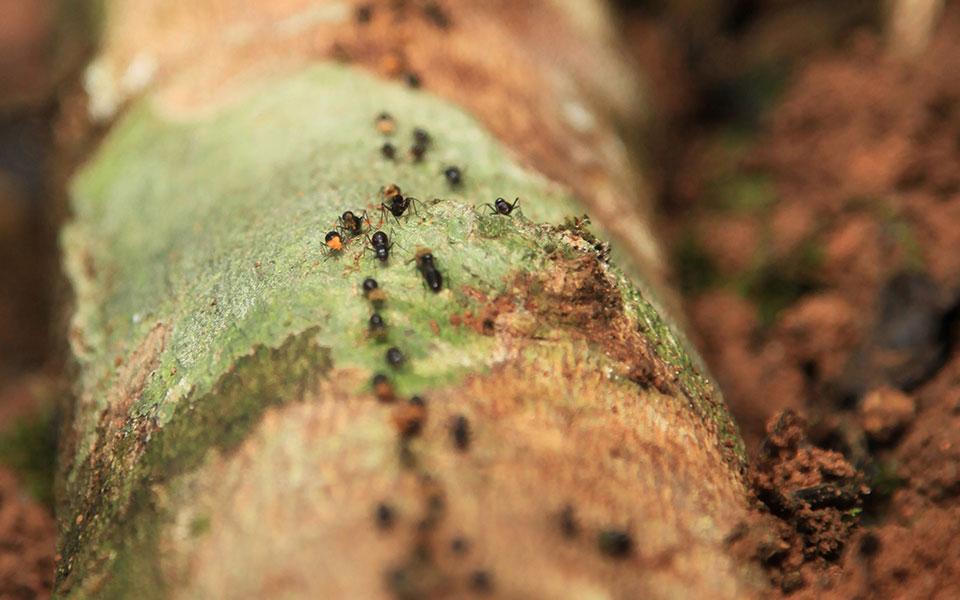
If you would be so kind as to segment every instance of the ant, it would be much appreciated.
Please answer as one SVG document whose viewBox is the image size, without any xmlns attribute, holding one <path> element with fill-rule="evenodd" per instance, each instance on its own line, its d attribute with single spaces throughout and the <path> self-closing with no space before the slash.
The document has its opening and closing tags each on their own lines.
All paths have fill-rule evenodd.
<svg viewBox="0 0 960 600">
<path fill-rule="evenodd" d="M 399 217 L 404 215 L 408 208 L 411 208 L 415 214 L 418 214 L 416 205 L 421 203 L 418 199 L 411 197 L 404 197 L 399 187 L 395 184 L 390 184 L 381 190 L 381 195 L 384 199 L 380 207 L 382 223 L 386 212 L 392 214 L 399 225 Z"/>
<path fill-rule="evenodd" d="M 428 132 L 420 128 L 417 128 L 413 130 L 414 143 L 410 151 L 411 156 L 414 162 L 420 162 L 422 161 L 427 150 L 432 143 L 432 139 Z"/>
<path fill-rule="evenodd" d="M 429 289 L 436 293 L 442 290 L 442 275 L 436 267 L 434 262 L 434 258 L 430 249 L 424 248 L 419 248 L 416 253 L 414 259 L 416 262 L 417 267 Z"/>
<path fill-rule="evenodd" d="M 492 213 L 490 214 L 496 215 L 498 214 L 508 216 L 518 207 L 520 199 L 516 198 L 512 204 L 508 202 L 502 197 L 498 197 L 492 205 L 488 203 L 484 205 L 492 209 Z M 523 214 L 521 210 L 519 214 Z"/>
<path fill-rule="evenodd" d="M 427 416 L 425 405 L 417 395 L 407 401 L 407 403 L 398 406 L 393 410 L 392 419 L 395 427 L 403 440 L 408 440 L 419 435 L 423 428 Z"/>
<path fill-rule="evenodd" d="M 365 210 L 360 216 L 347 209 L 339 218 L 340 229 L 352 236 L 358 236 L 364 234 L 364 223 L 369 224 Z"/>
<path fill-rule="evenodd" d="M 382 306 L 386 298 L 385 292 L 379 288 L 378 282 L 374 279 L 369 277 L 362 282 L 362 289 L 364 297 L 372 303 L 376 307 Z"/>
<path fill-rule="evenodd" d="M 402 352 L 397 347 L 391 347 L 386 351 L 385 357 L 388 364 L 394 368 L 399 368 L 403 366 L 406 360 L 406 359 Z"/>
<path fill-rule="evenodd" d="M 416 73 L 411 71 L 407 71 L 403 76 L 403 78 L 408 87 L 413 89 L 417 89 L 421 87 L 421 80 L 420 76 Z"/>
<path fill-rule="evenodd" d="M 394 387 L 387 376 L 381 373 L 378 373 L 372 378 L 371 383 L 374 393 L 378 401 L 385 403 L 393 403 L 396 399 L 396 395 Z"/>
<path fill-rule="evenodd" d="M 375 121 L 375 126 L 380 133 L 384 135 L 392 135 L 396 127 L 396 123 L 393 117 L 388 112 L 382 112 L 377 117 Z"/>
<path fill-rule="evenodd" d="M 443 173 L 450 187 L 457 188 L 461 186 L 462 182 L 462 172 L 460 168 L 456 166 L 450 166 L 445 169 Z"/>
<path fill-rule="evenodd" d="M 344 241 L 339 231 L 333 230 L 327 233 L 325 237 L 325 246 L 328 256 L 339 255 L 342 251 L 344 247 Z"/>
<path fill-rule="evenodd" d="M 463 452 L 468 451 L 471 440 L 471 434 L 469 422 L 465 415 L 459 414 L 450 422 L 450 432 L 451 440 L 458 451 Z"/>
<path fill-rule="evenodd" d="M 370 245 L 377 259 L 384 263 L 388 261 L 390 251 L 393 247 L 393 243 L 389 241 L 388 235 L 381 231 L 376 231 L 369 239 Z"/>
<path fill-rule="evenodd" d="M 394 160 L 396 157 L 396 149 L 394 145 L 389 142 L 385 142 L 381 148 L 381 153 L 384 158 L 388 160 Z"/>
<path fill-rule="evenodd" d="M 375 312 L 371 316 L 369 320 L 369 334 L 375 339 L 382 342 L 386 337 L 386 323 L 380 314 Z"/>
</svg>

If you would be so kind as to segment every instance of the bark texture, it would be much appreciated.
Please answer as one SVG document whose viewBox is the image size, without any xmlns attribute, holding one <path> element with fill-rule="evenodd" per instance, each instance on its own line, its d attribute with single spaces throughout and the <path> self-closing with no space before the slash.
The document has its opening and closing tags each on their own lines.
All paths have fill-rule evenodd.
<svg viewBox="0 0 960 600">
<path fill-rule="evenodd" d="M 63 453 L 57 592 L 72 597 L 208 597 L 440 598 L 483 592 L 509 598 L 745 597 L 755 591 L 755 575 L 728 555 L 722 541 L 746 513 L 742 445 L 717 390 L 664 307 L 670 304 L 642 181 L 631 167 L 620 132 L 639 123 L 631 114 L 637 95 L 601 5 L 590 2 L 372 2 L 369 17 L 345 2 L 205 0 L 189 3 L 129 0 L 106 3 L 102 52 L 86 73 L 91 114 L 114 123 L 97 151 L 75 177 L 71 191 L 74 218 L 63 234 L 64 262 L 77 298 L 69 337 L 78 366 L 77 396 Z M 395 243 L 389 263 L 377 262 L 363 237 L 350 239 L 340 254 L 324 250 L 324 237 L 344 210 L 367 210 L 377 226 L 380 188 L 392 182 L 421 201 L 416 214 L 382 222 Z M 359 287 L 367 275 L 379 280 L 388 334 L 382 342 L 367 331 L 372 306 Z M 412 260 L 417 248 L 431 248 L 445 285 L 437 294 L 428 291 Z M 414 126 L 427 129 L 433 140 L 421 163 L 407 156 Z M 493 215 L 484 205 L 498 196 L 521 197 L 522 214 Z M 378 402 L 370 378 L 387 373 L 397 394 L 393 402 Z M 384 139 L 373 124 L 383 110 L 396 118 L 397 130 Z M 441 173 L 449 164 L 462 167 L 463 185 L 452 188 Z M 398 147 L 398 159 L 384 160 L 379 147 L 388 138 Z M 389 80 L 407 73 L 421 77 L 420 90 Z M 407 357 L 399 368 L 384 361 L 391 345 Z M 602 239 L 614 241 L 611 259 Z"/>
</svg>

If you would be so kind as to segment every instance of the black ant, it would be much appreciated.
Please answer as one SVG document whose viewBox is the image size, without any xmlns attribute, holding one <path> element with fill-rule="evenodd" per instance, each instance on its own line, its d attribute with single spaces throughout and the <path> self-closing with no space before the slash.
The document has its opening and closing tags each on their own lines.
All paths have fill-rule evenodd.
<svg viewBox="0 0 960 600">
<path fill-rule="evenodd" d="M 491 208 L 492 212 L 491 214 L 497 215 L 498 214 L 508 216 L 518 207 L 520 199 L 516 198 L 512 204 L 508 202 L 502 197 L 498 197 L 492 205 L 488 203 L 484 206 Z"/>
<path fill-rule="evenodd" d="M 375 279 L 367 277 L 362 284 L 362 289 L 364 297 L 372 303 L 376 307 L 382 306 L 386 298 L 385 292 L 379 288 L 378 282 Z"/>
<path fill-rule="evenodd" d="M 403 78 L 408 87 L 413 89 L 417 89 L 421 87 L 421 80 L 420 76 L 416 72 L 408 71 L 404 74 Z"/>
<path fill-rule="evenodd" d="M 421 128 L 415 128 L 413 131 L 413 136 L 415 145 L 427 147 L 432 143 L 432 139 L 429 133 L 425 130 Z"/>
<path fill-rule="evenodd" d="M 442 30 L 446 30 L 452 25 L 449 17 L 447 14 L 437 2 L 428 2 L 423 9 L 423 14 L 433 25 Z"/>
<path fill-rule="evenodd" d="M 627 531 L 616 529 L 606 529 L 599 532 L 597 539 L 599 550 L 605 555 L 616 558 L 623 558 L 631 554 L 633 547 L 633 541 L 631 536 Z"/>
<path fill-rule="evenodd" d="M 420 162 L 422 161 L 427 150 L 430 146 L 432 142 L 431 136 L 424 129 L 416 128 L 413 133 L 414 143 L 410 151 L 411 156 L 414 162 Z"/>
<path fill-rule="evenodd" d="M 348 210 L 343 213 L 339 219 L 340 228 L 351 236 L 358 236 L 364 234 L 364 223 L 369 224 L 365 210 L 360 216 L 349 210 Z"/>
<path fill-rule="evenodd" d="M 574 507 L 570 504 L 566 504 L 559 514 L 560 529 L 564 536 L 568 538 L 573 538 L 577 536 L 579 532 L 579 526 Z"/>
<path fill-rule="evenodd" d="M 420 203 L 416 198 L 403 196 L 402 192 L 396 184 L 390 184 L 381 190 L 381 194 L 384 200 L 381 203 L 381 223 L 387 211 L 392 214 L 399 225 L 399 217 L 403 216 L 409 207 L 416 214 L 418 214 L 416 205 Z"/>
<path fill-rule="evenodd" d="M 416 253 L 414 259 L 416 262 L 417 268 L 423 277 L 426 284 L 435 293 L 441 291 L 442 287 L 442 275 L 436 267 L 434 262 L 434 258 L 430 249 L 424 248 L 419 248 Z"/>
<path fill-rule="evenodd" d="M 456 166 L 450 166 L 445 169 L 443 173 L 450 186 L 454 188 L 460 187 L 462 183 L 462 172 L 460 168 Z"/>
<path fill-rule="evenodd" d="M 450 431 L 451 439 L 457 450 L 464 452 L 469 449 L 471 438 L 471 434 L 469 422 L 465 416 L 461 415 L 457 415 L 450 424 Z"/>
<path fill-rule="evenodd" d="M 377 259 L 385 263 L 389 258 L 389 253 L 393 246 L 388 237 L 383 231 L 376 231 L 369 239 L 370 245 Z"/>
<path fill-rule="evenodd" d="M 382 341 L 386 336 L 386 324 L 380 313 L 373 313 L 369 320 L 369 333 L 374 338 Z"/>
<path fill-rule="evenodd" d="M 392 347 L 387 350 L 385 357 L 388 364 L 395 368 L 401 368 L 405 362 L 405 357 L 399 349 L 395 347 Z"/>
<path fill-rule="evenodd" d="M 375 509 L 375 519 L 378 529 L 383 530 L 388 530 L 392 528 L 395 523 L 395 511 L 391 505 L 385 502 L 380 502 Z"/>
<path fill-rule="evenodd" d="M 388 160 L 394 160 L 396 156 L 396 149 L 394 145 L 389 142 L 385 142 L 381 148 L 381 152 L 382 156 Z"/>
<path fill-rule="evenodd" d="M 470 587 L 476 592 L 485 594 L 490 593 L 493 589 L 492 577 L 487 571 L 481 570 L 474 570 L 470 576 Z"/>
<path fill-rule="evenodd" d="M 393 412 L 392 417 L 393 422 L 402 440 L 408 440 L 419 435 L 423 428 L 427 415 L 426 409 L 423 402 L 415 402 L 419 397 L 415 396 L 406 403 L 396 407 Z"/>
</svg>

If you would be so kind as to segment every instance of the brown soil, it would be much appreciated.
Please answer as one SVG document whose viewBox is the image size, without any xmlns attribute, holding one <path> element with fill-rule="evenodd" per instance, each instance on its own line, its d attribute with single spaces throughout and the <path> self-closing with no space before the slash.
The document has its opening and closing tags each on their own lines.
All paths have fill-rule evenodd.
<svg viewBox="0 0 960 600">
<path fill-rule="evenodd" d="M 30 599 L 50 597 L 53 580 L 53 549 L 55 541 L 55 526 L 50 513 L 25 495 L 16 477 L 10 470 L 0 466 L 0 599 Z"/>
<path fill-rule="evenodd" d="M 735 115 L 709 115 L 711 96 L 686 74 L 657 84 L 676 137 L 683 136 L 682 147 L 660 153 L 673 177 L 663 178 L 665 222 L 693 332 L 738 421 L 753 457 L 752 476 L 760 507 L 755 523 L 731 534 L 736 549 L 764 563 L 773 584 L 785 593 L 804 598 L 952 598 L 960 596 L 960 422 L 960 352 L 957 317 L 960 291 L 960 7 L 951 6 L 926 53 L 910 65 L 888 57 L 878 36 L 866 30 L 847 31 L 834 49 L 793 55 L 794 67 L 781 95 L 773 94 L 755 121 L 745 124 Z M 643 64 L 652 64 L 659 79 L 664 77 L 664 45 L 682 54 L 682 39 L 658 16 L 630 29 L 646 36 L 635 48 Z M 840 507 L 797 507 L 796 493 L 825 485 L 845 500 Z M 751 47 L 750 35 L 728 38 L 731 47 Z M 861 497 L 854 467 L 862 473 L 870 492 Z M 805 442 L 795 414 L 806 415 L 809 442 Z"/>
</svg>

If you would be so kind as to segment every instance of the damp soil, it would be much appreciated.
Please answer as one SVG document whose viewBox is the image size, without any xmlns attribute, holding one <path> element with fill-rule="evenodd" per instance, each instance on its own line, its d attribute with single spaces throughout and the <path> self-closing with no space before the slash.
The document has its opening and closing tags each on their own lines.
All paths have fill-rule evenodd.
<svg viewBox="0 0 960 600">
<path fill-rule="evenodd" d="M 749 447 L 756 518 L 730 534 L 731 547 L 761 565 L 780 594 L 798 598 L 954 598 L 960 592 L 960 430 L 960 327 L 960 9 L 949 6 L 925 53 L 912 62 L 892 58 L 871 19 L 843 23 L 827 41 L 785 24 L 783 5 L 756 2 L 748 28 L 727 26 L 708 43 L 678 33 L 684 16 L 636 11 L 627 27 L 637 59 L 652 75 L 664 126 L 654 155 L 660 175 L 661 218 L 693 335 L 725 395 Z M 768 48 L 768 62 L 754 56 L 737 67 L 713 63 L 703 48 L 741 57 L 757 46 L 764 19 L 786 29 L 781 37 L 810 43 Z"/>
</svg>

